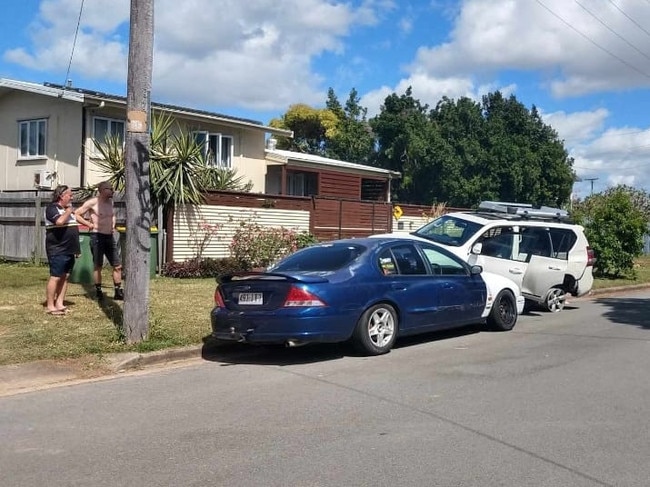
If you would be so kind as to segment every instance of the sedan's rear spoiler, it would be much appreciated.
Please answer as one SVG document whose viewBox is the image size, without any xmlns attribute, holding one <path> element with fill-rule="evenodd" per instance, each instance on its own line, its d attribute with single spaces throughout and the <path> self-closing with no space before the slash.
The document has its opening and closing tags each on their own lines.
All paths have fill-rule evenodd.
<svg viewBox="0 0 650 487">
<path fill-rule="evenodd" d="M 240 272 L 223 276 L 217 279 L 222 283 L 228 283 L 233 281 L 252 280 L 277 281 L 297 282 L 304 283 L 319 283 L 328 282 L 328 279 L 317 275 L 308 275 L 304 274 L 261 272 L 250 271 L 246 272 Z"/>
</svg>

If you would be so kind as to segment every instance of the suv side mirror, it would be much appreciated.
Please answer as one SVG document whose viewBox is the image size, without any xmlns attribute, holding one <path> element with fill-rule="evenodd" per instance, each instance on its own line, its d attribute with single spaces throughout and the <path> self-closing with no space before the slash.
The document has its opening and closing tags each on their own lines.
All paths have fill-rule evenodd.
<svg viewBox="0 0 650 487">
<path fill-rule="evenodd" d="M 479 242 L 479 243 L 474 244 L 471 249 L 471 253 L 475 255 L 480 255 L 482 251 L 482 243 Z"/>
</svg>

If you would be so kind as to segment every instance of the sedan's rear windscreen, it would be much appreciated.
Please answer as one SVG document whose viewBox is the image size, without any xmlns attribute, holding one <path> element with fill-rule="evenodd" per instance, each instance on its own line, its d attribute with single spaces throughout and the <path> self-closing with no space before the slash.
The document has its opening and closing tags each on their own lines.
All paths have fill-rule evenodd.
<svg viewBox="0 0 650 487">
<path fill-rule="evenodd" d="M 332 271 L 337 270 L 351 263 L 367 249 L 364 246 L 346 243 L 348 244 L 323 244 L 310 247 L 300 250 L 282 260 L 277 264 L 268 270 L 272 272 L 305 271 Z"/>
</svg>

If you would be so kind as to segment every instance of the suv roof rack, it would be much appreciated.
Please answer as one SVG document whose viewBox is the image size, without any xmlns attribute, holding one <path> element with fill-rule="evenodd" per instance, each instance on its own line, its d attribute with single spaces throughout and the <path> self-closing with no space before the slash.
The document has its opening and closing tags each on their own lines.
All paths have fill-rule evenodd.
<svg viewBox="0 0 650 487">
<path fill-rule="evenodd" d="M 571 221 L 567 211 L 562 209 L 545 206 L 534 207 L 532 204 L 530 204 L 494 201 L 484 201 L 479 204 L 477 212 L 500 213 L 513 217 L 518 217 L 522 219 L 544 220 Z"/>
</svg>

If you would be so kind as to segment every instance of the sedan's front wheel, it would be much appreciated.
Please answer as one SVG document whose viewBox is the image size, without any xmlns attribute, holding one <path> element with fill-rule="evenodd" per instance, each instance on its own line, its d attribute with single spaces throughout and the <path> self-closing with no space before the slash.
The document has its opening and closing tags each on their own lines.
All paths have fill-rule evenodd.
<svg viewBox="0 0 650 487">
<path fill-rule="evenodd" d="M 396 339 L 397 333 L 397 315 L 395 309 L 390 305 L 384 303 L 380 303 L 369 308 L 365 311 L 359 320 L 355 328 L 353 336 L 353 342 L 357 349 L 368 355 L 378 355 L 386 353 L 391 349 Z"/>
<path fill-rule="evenodd" d="M 517 321 L 518 317 L 515 297 L 509 290 L 503 290 L 497 295 L 488 319 L 488 324 L 493 330 L 502 331 L 509 331 L 514 327 Z"/>
</svg>

